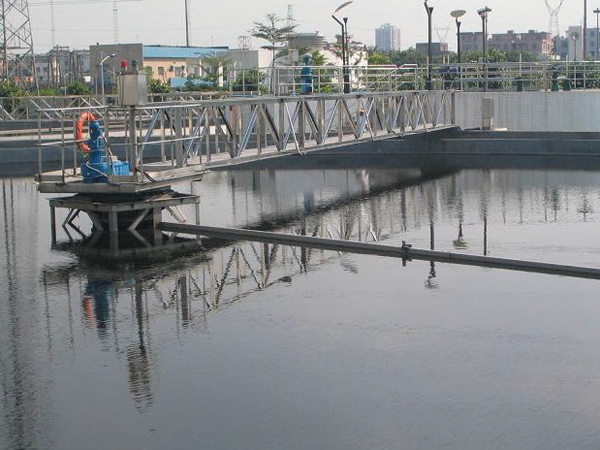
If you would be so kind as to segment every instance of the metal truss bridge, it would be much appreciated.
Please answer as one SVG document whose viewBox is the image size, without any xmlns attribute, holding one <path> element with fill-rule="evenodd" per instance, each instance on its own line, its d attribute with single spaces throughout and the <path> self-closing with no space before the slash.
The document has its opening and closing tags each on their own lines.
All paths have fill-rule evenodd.
<svg viewBox="0 0 600 450">
<path fill-rule="evenodd" d="M 303 96 L 240 98 L 213 100 L 167 102 L 137 107 L 124 108 L 87 105 L 83 107 L 50 108 L 38 110 L 38 173 L 36 177 L 39 191 L 46 193 L 129 194 L 162 188 L 182 180 L 200 178 L 205 171 L 276 157 L 302 155 L 320 150 L 432 131 L 455 126 L 455 108 L 454 91 L 443 91 L 410 91 Z M 108 176 L 108 183 L 84 183 L 78 165 L 82 158 L 77 149 L 74 131 L 76 118 L 86 111 L 102 118 L 105 135 L 107 162 L 117 158 L 130 163 L 130 175 Z M 57 126 L 44 133 L 43 121 L 52 116 Z M 52 165 L 59 170 L 44 171 Z"/>
</svg>

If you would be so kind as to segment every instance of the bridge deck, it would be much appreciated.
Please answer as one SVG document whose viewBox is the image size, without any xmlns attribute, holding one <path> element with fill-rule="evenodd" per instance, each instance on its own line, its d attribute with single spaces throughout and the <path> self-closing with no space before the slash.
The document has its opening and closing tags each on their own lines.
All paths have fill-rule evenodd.
<svg viewBox="0 0 600 450">
<path fill-rule="evenodd" d="M 63 129 L 60 140 L 52 143 L 44 142 L 40 133 L 40 167 L 42 167 L 43 149 L 53 145 L 62 148 L 62 168 L 56 171 L 40 173 L 36 176 L 39 191 L 46 193 L 132 193 L 148 191 L 164 187 L 183 180 L 200 178 L 209 170 L 254 162 L 263 159 L 300 155 L 332 148 L 449 128 L 454 126 L 454 104 L 452 92 L 428 92 L 402 91 L 388 93 L 293 97 L 272 97 L 230 101 L 226 100 L 180 104 L 154 105 L 130 110 L 122 115 L 127 119 L 120 129 L 126 129 L 126 133 L 110 134 L 121 139 L 126 158 L 133 170 L 130 176 L 108 176 L 108 183 L 85 183 L 77 167 L 66 168 L 65 155 L 71 155 L 75 142 Z M 161 161 L 147 162 L 143 158 L 150 159 L 148 148 L 160 146 Z M 76 110 L 67 112 L 74 116 L 84 111 Z M 108 145 L 107 159 L 114 154 Z"/>
</svg>

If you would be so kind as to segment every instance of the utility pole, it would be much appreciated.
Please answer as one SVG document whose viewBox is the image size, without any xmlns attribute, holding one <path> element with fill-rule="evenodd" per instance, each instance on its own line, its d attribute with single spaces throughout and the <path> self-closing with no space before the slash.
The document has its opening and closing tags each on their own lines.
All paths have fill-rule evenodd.
<svg viewBox="0 0 600 450">
<path fill-rule="evenodd" d="M 186 47 L 190 47 L 189 25 L 188 10 L 189 12 L 188 5 L 188 0 L 184 0 L 185 8 L 185 23 L 186 43 Z"/>
<path fill-rule="evenodd" d="M 26 88 L 34 87 L 38 91 L 38 82 L 34 58 L 33 42 L 28 4 L 28 0 L 0 0 L 0 25 L 1 35 L 0 61 L 2 65 L 0 69 L 0 82 L 12 81 Z"/>
<path fill-rule="evenodd" d="M 113 0 L 113 44 L 118 44 L 119 42 L 119 32 L 118 15 L 118 11 L 117 0 Z"/>
<path fill-rule="evenodd" d="M 583 49 L 583 60 L 584 62 L 587 58 L 587 0 L 584 0 L 584 5 L 583 26 L 583 37 L 582 41 Z"/>
</svg>

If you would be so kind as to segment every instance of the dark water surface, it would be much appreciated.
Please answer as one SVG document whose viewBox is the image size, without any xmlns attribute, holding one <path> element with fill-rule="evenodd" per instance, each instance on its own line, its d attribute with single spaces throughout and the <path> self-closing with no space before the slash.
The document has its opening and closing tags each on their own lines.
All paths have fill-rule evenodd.
<svg viewBox="0 0 600 450">
<path fill-rule="evenodd" d="M 0 178 L 0 449 L 9 449 L 393 449 L 539 449 L 600 449 L 600 285 L 598 281 L 414 261 L 403 267 L 401 260 L 246 242 L 233 244 L 203 243 L 207 249 L 141 261 L 112 263 L 51 247 L 47 197 L 38 194 L 30 178 Z M 415 247 L 569 264 L 600 268 L 600 171 L 512 170 L 425 171 L 417 169 L 354 170 L 246 171 L 210 174 L 200 183 L 178 185 L 177 190 L 201 194 L 201 224 L 275 229 L 301 234 L 398 244 L 404 239 Z M 83 217 L 77 221 L 85 235 L 91 226 Z M 59 241 L 69 242 L 68 236 L 59 229 Z M 182 211 L 193 221 L 194 208 Z"/>
</svg>

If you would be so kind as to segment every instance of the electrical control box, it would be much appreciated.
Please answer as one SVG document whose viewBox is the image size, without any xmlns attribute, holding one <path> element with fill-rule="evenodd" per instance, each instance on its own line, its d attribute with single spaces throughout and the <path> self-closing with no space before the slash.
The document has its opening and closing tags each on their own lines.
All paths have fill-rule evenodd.
<svg viewBox="0 0 600 450">
<path fill-rule="evenodd" d="M 148 103 L 147 88 L 147 84 L 146 75 L 137 73 L 133 74 L 120 74 L 117 76 L 118 92 L 118 106 L 135 106 L 144 105 Z"/>
</svg>

